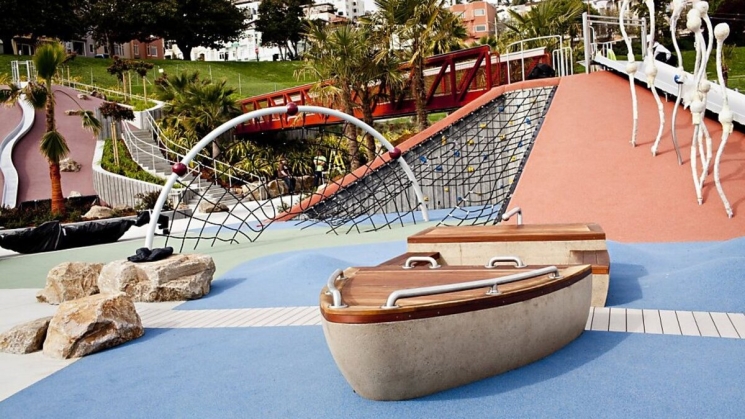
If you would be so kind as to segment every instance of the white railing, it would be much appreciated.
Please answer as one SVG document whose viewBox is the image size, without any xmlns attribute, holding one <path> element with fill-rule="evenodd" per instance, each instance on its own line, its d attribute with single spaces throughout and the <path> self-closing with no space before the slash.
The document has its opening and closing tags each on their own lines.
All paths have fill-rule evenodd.
<svg viewBox="0 0 745 419">
<path fill-rule="evenodd" d="M 227 164 L 214 159 L 203 150 L 198 154 L 200 160 L 197 164 L 201 167 L 207 167 L 215 173 L 215 176 L 226 176 L 230 188 L 235 183 L 240 184 L 245 183 L 247 179 L 251 179 L 265 183 L 266 177 L 232 167 L 229 169 L 241 177 L 236 176 L 226 171 L 219 169 L 220 165 L 227 166 Z M 159 149 L 175 155 L 180 162 L 190 149 L 172 140 L 165 135 L 158 124 L 149 113 L 143 113 L 145 120 L 145 125 L 150 131 L 155 133 L 160 142 L 158 145 Z M 159 146 L 161 142 L 165 147 Z"/>
<path fill-rule="evenodd" d="M 526 80 L 525 69 L 525 59 L 529 57 L 537 48 L 526 48 L 526 44 L 544 40 L 548 41 L 552 40 L 557 41 L 558 47 L 552 51 L 553 66 L 557 76 L 564 76 L 573 74 L 573 61 L 571 47 L 568 42 L 565 46 L 563 37 L 560 35 L 551 35 L 526 39 L 514 42 L 505 47 L 506 55 L 511 57 L 514 54 L 519 54 L 522 74 L 522 81 Z M 510 65 L 511 59 L 506 60 L 507 66 L 507 83 L 511 83 L 510 76 Z M 514 47 L 519 47 L 518 51 L 512 51 Z"/>
</svg>

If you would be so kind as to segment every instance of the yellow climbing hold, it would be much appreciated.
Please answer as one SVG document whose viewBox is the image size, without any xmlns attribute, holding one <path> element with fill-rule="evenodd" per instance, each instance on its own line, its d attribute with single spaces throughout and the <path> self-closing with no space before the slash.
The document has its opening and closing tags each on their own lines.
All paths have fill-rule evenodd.
<svg viewBox="0 0 745 419">
<path fill-rule="evenodd" d="M 469 139 L 468 144 L 470 145 L 474 145 L 474 141 L 473 139 Z"/>
<path fill-rule="evenodd" d="M 427 202 L 429 201 L 429 197 L 425 196 L 424 195 L 423 199 L 426 203 Z"/>
<path fill-rule="evenodd" d="M 510 126 L 514 125 L 514 121 L 510 120 L 509 123 Z"/>
<path fill-rule="evenodd" d="M 486 123 L 482 123 L 478 126 L 483 129 L 487 127 L 487 124 Z"/>
<path fill-rule="evenodd" d="M 449 188 L 447 187 L 445 187 L 444 190 L 444 192 L 449 192 Z"/>
<path fill-rule="evenodd" d="M 506 139 L 506 135 L 502 134 L 504 135 L 500 135 L 500 141 L 502 141 Z"/>
<path fill-rule="evenodd" d="M 447 144 L 447 140 L 446 137 L 443 136 L 441 142 L 442 145 L 446 145 Z"/>
<path fill-rule="evenodd" d="M 474 170 L 475 169 L 471 166 L 470 166 L 467 168 L 468 172 L 473 172 Z"/>
<path fill-rule="evenodd" d="M 516 157 L 517 156 L 512 156 L 511 161 L 513 162 L 517 160 Z"/>
</svg>

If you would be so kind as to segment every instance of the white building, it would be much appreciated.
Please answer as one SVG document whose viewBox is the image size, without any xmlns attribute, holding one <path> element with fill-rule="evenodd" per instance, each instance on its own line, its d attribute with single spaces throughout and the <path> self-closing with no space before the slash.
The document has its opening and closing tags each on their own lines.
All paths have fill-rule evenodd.
<svg viewBox="0 0 745 419">
<path fill-rule="evenodd" d="M 365 14 L 365 0 L 331 0 L 334 7 L 338 16 L 342 16 L 352 20 L 360 16 Z"/>
</svg>

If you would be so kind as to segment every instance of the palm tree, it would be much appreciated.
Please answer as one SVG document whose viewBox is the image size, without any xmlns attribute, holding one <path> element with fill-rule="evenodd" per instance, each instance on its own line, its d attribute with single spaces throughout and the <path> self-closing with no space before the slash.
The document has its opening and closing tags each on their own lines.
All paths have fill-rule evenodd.
<svg viewBox="0 0 745 419">
<path fill-rule="evenodd" d="M 197 72 L 191 73 L 184 72 L 179 76 L 172 78 L 166 78 L 158 83 L 157 95 L 162 100 L 167 99 L 171 101 L 163 108 L 167 126 L 178 129 L 187 138 L 194 142 L 199 140 L 224 123 L 236 116 L 241 114 L 241 110 L 233 96 L 237 93 L 236 89 L 229 87 L 226 80 L 215 82 L 200 79 Z M 212 142 L 212 159 L 219 157 L 220 151 L 220 140 Z M 224 134 L 224 138 L 230 136 L 229 132 Z M 186 144 L 190 146 L 194 144 Z"/>
<path fill-rule="evenodd" d="M 426 58 L 434 54 L 443 53 L 463 47 L 466 36 L 466 32 L 459 18 L 446 8 L 444 0 L 375 0 L 378 9 L 376 21 L 392 28 L 389 41 L 391 46 L 396 42 L 404 46 L 405 58 L 411 66 L 411 84 L 412 94 L 415 100 L 418 129 L 423 130 L 429 125 L 426 107 L 426 91 L 424 73 Z"/>
<path fill-rule="evenodd" d="M 558 35 L 564 36 L 569 35 L 584 10 L 584 5 L 581 0 L 547 0 L 534 5 L 526 14 L 519 14 L 513 10 L 509 10 L 512 20 L 505 24 L 509 29 L 519 34 L 519 38 L 523 39 L 534 38 L 543 36 Z"/>
<path fill-rule="evenodd" d="M 37 70 L 38 81 L 30 81 L 22 88 L 12 83 L 7 84 L 8 88 L 0 89 L 0 102 L 8 104 L 14 103 L 22 97 L 36 109 L 45 109 L 45 119 L 46 127 L 40 143 L 40 150 L 42 154 L 48 161 L 51 184 L 51 213 L 62 215 L 65 213 L 64 199 L 61 185 L 60 160 L 64 159 L 69 153 L 69 148 L 65 139 L 57 129 L 55 115 L 55 100 L 54 93 L 58 92 L 70 96 L 60 90 L 54 91 L 52 85 L 53 79 L 59 68 L 68 58 L 63 45 L 58 42 L 48 42 L 37 47 L 33 60 Z M 101 125 L 92 112 L 81 109 L 75 113 L 81 117 L 83 128 L 87 129 L 96 134 L 100 131 Z"/>
<path fill-rule="evenodd" d="M 353 99 L 353 87 L 360 78 L 360 60 L 366 54 L 364 40 L 357 29 L 351 25 L 345 25 L 334 27 L 309 22 L 306 29 L 308 49 L 305 51 L 303 64 L 296 72 L 296 78 L 309 76 L 320 81 L 312 88 L 313 92 L 324 102 L 340 101 L 342 111 L 353 116 L 356 105 Z M 352 170 L 356 169 L 360 164 L 356 127 L 351 124 L 346 124 L 344 135 L 346 139 L 350 165 Z"/>
</svg>

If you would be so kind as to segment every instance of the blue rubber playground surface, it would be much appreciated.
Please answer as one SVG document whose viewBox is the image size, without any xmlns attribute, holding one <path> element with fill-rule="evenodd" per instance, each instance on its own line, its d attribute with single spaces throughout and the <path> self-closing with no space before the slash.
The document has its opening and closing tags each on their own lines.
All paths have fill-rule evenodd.
<svg viewBox="0 0 745 419">
<path fill-rule="evenodd" d="M 145 336 L 122 346 L 83 358 L 0 403 L 0 418 L 318 418 L 325 417 L 370 418 L 396 417 L 405 418 L 557 417 L 578 418 L 745 418 L 745 339 L 737 339 L 587 331 L 565 348 L 538 362 L 504 374 L 416 400 L 396 402 L 372 402 L 356 395 L 338 370 L 328 350 L 320 326 L 175 329 L 147 329 Z M 607 305 L 613 307 L 743 312 L 744 238 L 721 242 L 656 244 L 627 244 L 609 242 L 612 264 L 611 286 Z M 286 252 L 255 259 L 231 269 L 213 282 L 213 292 L 206 298 L 181 304 L 178 310 L 306 306 L 317 305 L 318 293 L 333 269 L 377 264 L 405 251 L 405 240 L 391 242 Z"/>
</svg>

